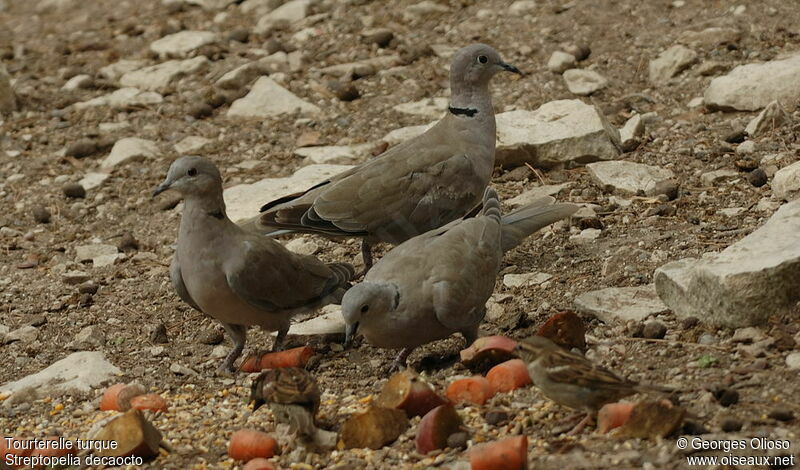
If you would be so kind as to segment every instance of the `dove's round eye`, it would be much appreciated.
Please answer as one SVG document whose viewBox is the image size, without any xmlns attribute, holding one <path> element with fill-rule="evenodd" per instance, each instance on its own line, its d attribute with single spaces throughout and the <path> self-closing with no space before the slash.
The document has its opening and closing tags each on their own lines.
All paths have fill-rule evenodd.
<svg viewBox="0 0 800 470">
<path fill-rule="evenodd" d="M 187 172 L 188 176 L 194 176 L 198 173 L 197 172 L 196 168 L 190 168 Z"/>
<path fill-rule="evenodd" d="M 369 306 L 367 305 L 363 305 L 360 310 L 362 312 L 360 313 L 365 313 L 369 310 Z"/>
<path fill-rule="evenodd" d="M 479 55 L 477 59 L 479 63 L 484 64 L 485 64 L 488 62 L 488 58 L 486 56 L 482 55 Z"/>
</svg>

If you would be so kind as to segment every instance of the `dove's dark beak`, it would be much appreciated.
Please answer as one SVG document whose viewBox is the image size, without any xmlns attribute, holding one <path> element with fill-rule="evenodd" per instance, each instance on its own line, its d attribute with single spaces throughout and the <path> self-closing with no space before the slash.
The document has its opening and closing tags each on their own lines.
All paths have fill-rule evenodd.
<svg viewBox="0 0 800 470">
<path fill-rule="evenodd" d="M 155 197 L 159 194 L 169 189 L 170 189 L 171 183 L 165 182 L 157 186 L 154 190 L 151 197 Z"/>
<path fill-rule="evenodd" d="M 353 324 L 346 325 L 344 346 L 349 347 L 358 329 L 359 323 L 357 322 Z"/>
<path fill-rule="evenodd" d="M 516 67 L 512 65 L 507 63 L 501 62 L 499 65 L 506 71 L 521 75 L 523 75 L 523 73 Z"/>
</svg>

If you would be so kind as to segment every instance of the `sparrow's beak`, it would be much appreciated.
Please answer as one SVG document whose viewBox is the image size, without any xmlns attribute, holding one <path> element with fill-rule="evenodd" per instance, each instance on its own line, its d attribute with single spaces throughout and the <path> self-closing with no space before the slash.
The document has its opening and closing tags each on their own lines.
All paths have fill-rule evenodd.
<svg viewBox="0 0 800 470">
<path fill-rule="evenodd" d="M 156 187 L 153 192 L 152 195 L 153 198 L 157 196 L 159 194 L 169 189 L 170 189 L 171 183 L 170 183 L 166 181 Z"/>
<path fill-rule="evenodd" d="M 523 73 L 516 67 L 512 65 L 507 63 L 501 62 L 499 65 L 506 71 L 521 75 L 523 75 Z"/>
<path fill-rule="evenodd" d="M 254 412 L 265 403 L 261 400 L 253 399 L 249 402 L 248 406 Z"/>
<path fill-rule="evenodd" d="M 346 327 L 345 335 L 344 347 L 349 347 L 357 331 L 359 326 L 359 322 L 352 324 L 348 324 Z"/>
</svg>

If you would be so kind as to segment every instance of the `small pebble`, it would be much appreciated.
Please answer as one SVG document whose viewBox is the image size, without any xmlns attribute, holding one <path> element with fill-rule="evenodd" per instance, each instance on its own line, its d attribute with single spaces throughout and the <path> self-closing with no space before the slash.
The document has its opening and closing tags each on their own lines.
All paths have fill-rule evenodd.
<svg viewBox="0 0 800 470">
<path fill-rule="evenodd" d="M 77 183 L 69 183 L 64 185 L 62 189 L 65 196 L 72 198 L 85 198 L 86 194 L 85 188 L 81 185 Z"/>
<path fill-rule="evenodd" d="M 698 325 L 699 324 L 699 320 L 697 317 L 692 316 L 688 317 L 687 317 L 682 320 L 682 327 L 685 329 L 689 329 L 694 327 Z"/>
<path fill-rule="evenodd" d="M 94 295 L 98 290 L 98 285 L 91 281 L 86 281 L 88 282 L 83 283 L 78 286 L 78 291 L 83 294 L 87 294 Z"/>
<path fill-rule="evenodd" d="M 165 325 L 162 323 L 154 327 L 150 333 L 149 338 L 152 343 L 160 344 L 164 344 L 169 342 L 167 334 L 167 330 Z"/>
<path fill-rule="evenodd" d="M 668 200 L 674 200 L 678 198 L 679 194 L 679 183 L 674 180 L 665 180 L 659 182 L 652 187 L 647 189 L 645 194 L 650 197 L 655 197 L 662 194 L 666 196 Z"/>
<path fill-rule="evenodd" d="M 469 439 L 469 435 L 465 432 L 457 432 L 450 435 L 447 439 L 447 447 L 454 449 L 464 449 L 467 447 L 467 443 Z"/>
<path fill-rule="evenodd" d="M 508 422 L 509 416 L 507 412 L 502 410 L 489 410 L 485 415 L 485 421 L 490 425 L 494 426 L 498 426 Z"/>
<path fill-rule="evenodd" d="M 83 158 L 97 153 L 99 149 L 97 143 L 91 139 L 81 139 L 75 142 L 74 142 L 68 146 L 65 152 L 65 155 L 77 158 Z"/>
<path fill-rule="evenodd" d="M 794 414 L 792 410 L 786 409 L 775 409 L 769 413 L 768 417 L 775 420 L 784 422 L 788 422 L 794 420 Z"/>
<path fill-rule="evenodd" d="M 652 339 L 663 339 L 665 336 L 667 331 L 667 327 L 662 323 L 658 321 L 650 321 L 644 325 L 642 333 L 645 338 Z"/>
<path fill-rule="evenodd" d="M 739 129 L 730 132 L 723 137 L 723 140 L 728 143 L 743 143 L 747 135 L 744 129 Z"/>
<path fill-rule="evenodd" d="M 380 29 L 364 37 L 365 42 L 377 44 L 381 48 L 385 48 L 391 41 L 394 37 L 394 33 L 390 30 L 386 29 Z"/>
<path fill-rule="evenodd" d="M 579 43 L 581 44 L 568 44 L 563 47 L 563 51 L 574 56 L 579 62 L 587 59 L 591 54 L 591 50 L 589 46 L 585 44 Z"/>
<path fill-rule="evenodd" d="M 683 426 L 683 433 L 689 435 L 699 435 L 706 434 L 708 431 L 706 427 L 701 423 L 691 420 L 686 420 Z"/>
<path fill-rule="evenodd" d="M 213 108 L 209 104 L 205 103 L 195 103 L 191 105 L 190 104 L 187 114 L 197 119 L 201 119 L 210 116 L 213 112 Z"/>
<path fill-rule="evenodd" d="M 746 176 L 747 179 L 750 184 L 755 187 L 759 187 L 763 186 L 768 182 L 768 178 L 766 173 L 763 169 L 759 167 L 748 173 Z"/>
<path fill-rule="evenodd" d="M 228 36 L 229 40 L 238 42 L 243 43 L 247 43 L 249 39 L 249 34 L 250 34 L 249 30 L 245 29 L 238 29 L 231 32 Z"/>
<path fill-rule="evenodd" d="M 138 250 L 139 246 L 138 242 L 131 232 L 124 232 L 121 237 L 117 247 L 120 251 L 133 250 Z"/>
<path fill-rule="evenodd" d="M 739 395 L 738 391 L 729 388 L 725 388 L 717 391 L 715 395 L 720 405 L 724 407 L 729 407 L 739 402 Z"/>
<path fill-rule="evenodd" d="M 200 343 L 210 345 L 216 345 L 221 343 L 224 338 L 222 332 L 214 328 L 210 328 L 200 332 L 197 337 L 197 339 Z"/>
<path fill-rule="evenodd" d="M 586 217 L 578 220 L 577 226 L 582 230 L 591 228 L 592 229 L 597 229 L 601 230 L 605 227 L 601 220 L 597 217 Z"/>
<path fill-rule="evenodd" d="M 359 98 L 360 94 L 357 88 L 351 83 L 342 83 L 342 82 L 333 80 L 328 82 L 328 88 L 339 100 L 347 102 L 352 101 Z"/>
<path fill-rule="evenodd" d="M 34 220 L 38 223 L 46 224 L 50 222 L 51 218 L 51 214 L 49 210 L 42 206 L 37 205 L 32 209 L 32 213 Z"/>
<path fill-rule="evenodd" d="M 737 432 L 741 430 L 743 426 L 742 421 L 734 418 L 727 418 L 722 421 L 720 428 L 724 432 Z"/>
</svg>

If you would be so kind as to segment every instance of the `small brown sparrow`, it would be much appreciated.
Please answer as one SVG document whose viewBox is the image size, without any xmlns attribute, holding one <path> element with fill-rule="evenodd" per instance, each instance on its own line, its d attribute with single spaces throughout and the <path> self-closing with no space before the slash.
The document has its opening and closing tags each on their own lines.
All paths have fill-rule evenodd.
<svg viewBox="0 0 800 470">
<path fill-rule="evenodd" d="M 262 405 L 267 404 L 278 422 L 284 423 L 304 441 L 309 441 L 321 448 L 332 448 L 336 442 L 336 434 L 317 428 L 315 421 L 315 417 L 320 405 L 320 390 L 314 377 L 306 369 L 296 368 L 280 368 L 263 371 L 254 381 L 251 388 L 250 402 L 256 411 Z"/>
<path fill-rule="evenodd" d="M 665 393 L 672 392 L 670 388 L 641 384 L 625 379 L 605 368 L 591 362 L 583 356 L 567 351 L 543 336 L 533 336 L 519 342 L 518 351 L 523 360 L 527 363 L 531 379 L 544 395 L 555 402 L 567 407 L 588 412 L 588 417 L 571 432 L 577 432 L 603 405 L 615 402 L 627 396 L 640 392 L 658 392 Z"/>
</svg>

